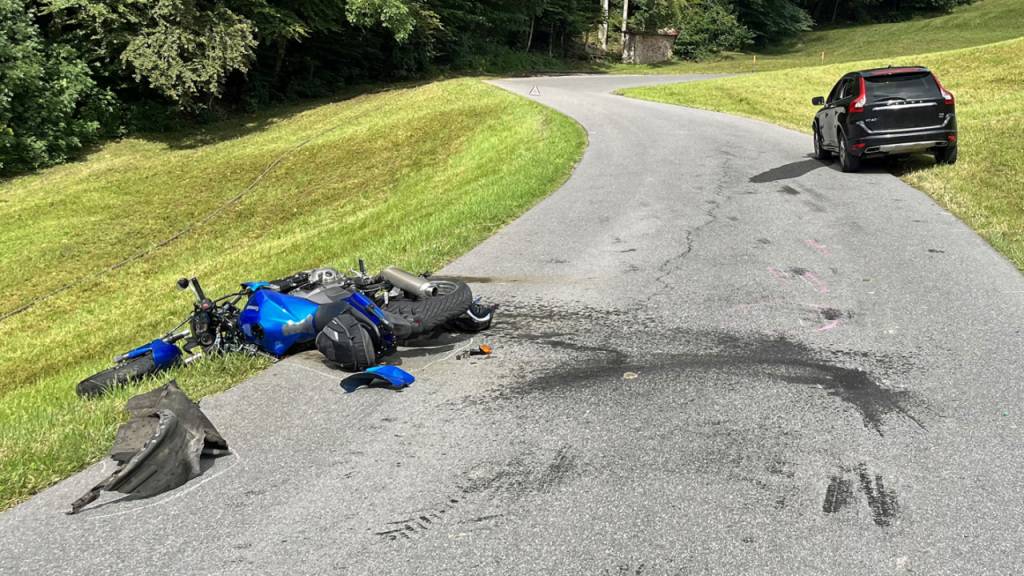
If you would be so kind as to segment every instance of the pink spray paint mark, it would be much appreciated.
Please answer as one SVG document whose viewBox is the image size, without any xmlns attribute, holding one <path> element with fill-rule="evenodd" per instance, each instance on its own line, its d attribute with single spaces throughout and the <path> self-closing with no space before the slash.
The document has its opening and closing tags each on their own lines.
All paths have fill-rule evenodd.
<svg viewBox="0 0 1024 576">
<path fill-rule="evenodd" d="M 840 323 L 840 319 L 835 319 L 824 325 L 816 329 L 817 332 L 822 332 L 829 331 L 837 327 Z"/>
<path fill-rule="evenodd" d="M 827 257 L 832 255 L 828 247 L 812 239 L 808 239 L 804 241 L 807 245 L 818 252 L 822 255 Z"/>
<path fill-rule="evenodd" d="M 827 294 L 829 291 L 826 283 L 812 272 L 808 271 L 802 274 L 801 277 L 802 278 L 817 291 L 822 294 Z"/>
<path fill-rule="evenodd" d="M 788 280 L 788 275 L 780 270 L 776 268 L 772 267 L 768 267 L 769 273 L 776 279 L 782 281 Z"/>
</svg>

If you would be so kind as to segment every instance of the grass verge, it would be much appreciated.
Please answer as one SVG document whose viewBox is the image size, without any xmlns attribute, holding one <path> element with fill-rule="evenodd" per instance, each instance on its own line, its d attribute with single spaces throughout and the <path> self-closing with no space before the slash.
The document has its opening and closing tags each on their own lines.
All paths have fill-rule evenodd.
<svg viewBox="0 0 1024 576">
<path fill-rule="evenodd" d="M 9 287 L 0 294 L 0 315 L 71 282 L 73 286 L 0 324 L 0 510 L 8 507 L 100 458 L 111 442 L 126 398 L 158 383 L 154 382 L 95 401 L 79 401 L 73 390 L 78 380 L 108 365 L 110 357 L 172 328 L 189 311 L 189 298 L 173 289 L 176 277 L 197 274 L 210 294 L 229 292 L 246 279 L 265 279 L 324 264 L 348 269 L 360 255 L 376 267 L 394 263 L 412 270 L 435 269 L 477 244 L 565 181 L 585 146 L 585 132 L 569 118 L 475 79 L 457 79 L 366 94 L 342 101 L 295 107 L 169 137 L 128 139 L 102 147 L 81 161 L 0 183 L 0 266 Z M 193 398 L 226 389 L 266 365 L 259 359 L 238 357 L 208 360 L 160 378 L 174 377 Z M 165 246 L 160 243 L 188 231 Z M 152 249 L 142 258 L 125 260 Z"/>
<path fill-rule="evenodd" d="M 986 46 L 914 56 L 904 62 L 929 66 L 956 96 L 959 136 L 959 161 L 953 166 L 918 165 L 902 175 L 903 179 L 929 194 L 973 228 L 1024 271 L 1024 143 L 1020 138 L 1024 125 L 1024 57 L 1024 38 Z M 826 94 L 837 79 L 847 71 L 887 65 L 889 60 L 868 60 L 832 66 L 801 68 L 695 83 L 639 88 L 622 91 L 628 96 L 719 111 L 762 119 L 809 133 L 815 109 L 809 102 L 813 96 Z"/>
</svg>

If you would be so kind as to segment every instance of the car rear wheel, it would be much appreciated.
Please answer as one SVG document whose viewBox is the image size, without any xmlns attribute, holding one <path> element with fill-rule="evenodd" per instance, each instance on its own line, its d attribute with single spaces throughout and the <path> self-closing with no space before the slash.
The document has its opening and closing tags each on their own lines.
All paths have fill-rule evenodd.
<svg viewBox="0 0 1024 576">
<path fill-rule="evenodd" d="M 935 150 L 934 155 L 937 164 L 941 164 L 952 165 L 956 163 L 957 159 L 957 146 L 950 146 L 948 147 Z"/>
<path fill-rule="evenodd" d="M 824 161 L 830 160 L 832 155 L 830 151 L 824 149 L 821 134 L 816 123 L 813 128 L 814 153 L 814 157 L 819 160 Z"/>
<path fill-rule="evenodd" d="M 842 171 L 847 173 L 856 172 L 860 169 L 861 159 L 853 155 L 848 148 L 845 136 L 841 132 L 839 135 L 839 151 L 840 163 Z"/>
</svg>

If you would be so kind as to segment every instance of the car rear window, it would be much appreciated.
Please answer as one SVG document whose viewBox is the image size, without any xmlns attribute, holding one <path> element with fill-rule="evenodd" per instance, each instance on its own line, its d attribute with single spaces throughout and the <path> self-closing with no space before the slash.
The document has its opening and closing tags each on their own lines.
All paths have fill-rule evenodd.
<svg viewBox="0 0 1024 576">
<path fill-rule="evenodd" d="M 941 97 L 939 89 L 932 75 L 926 71 L 921 73 L 874 76 L 866 77 L 867 96 L 873 101 L 884 100 L 894 98 L 909 100 L 932 99 Z"/>
</svg>

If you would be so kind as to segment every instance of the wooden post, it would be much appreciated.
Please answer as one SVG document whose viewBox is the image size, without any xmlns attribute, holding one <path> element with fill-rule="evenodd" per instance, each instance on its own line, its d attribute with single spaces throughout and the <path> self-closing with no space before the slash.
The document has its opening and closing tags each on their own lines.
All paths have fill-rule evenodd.
<svg viewBox="0 0 1024 576">
<path fill-rule="evenodd" d="M 623 16 L 621 30 L 621 42 L 624 49 L 625 47 L 625 37 L 627 30 L 628 11 L 629 5 L 629 0 L 623 0 Z"/>
<path fill-rule="evenodd" d="M 609 4 L 609 0 L 602 0 L 602 22 L 600 28 L 600 38 L 602 50 L 607 51 L 608 45 L 607 46 L 608 30 Z"/>
</svg>

